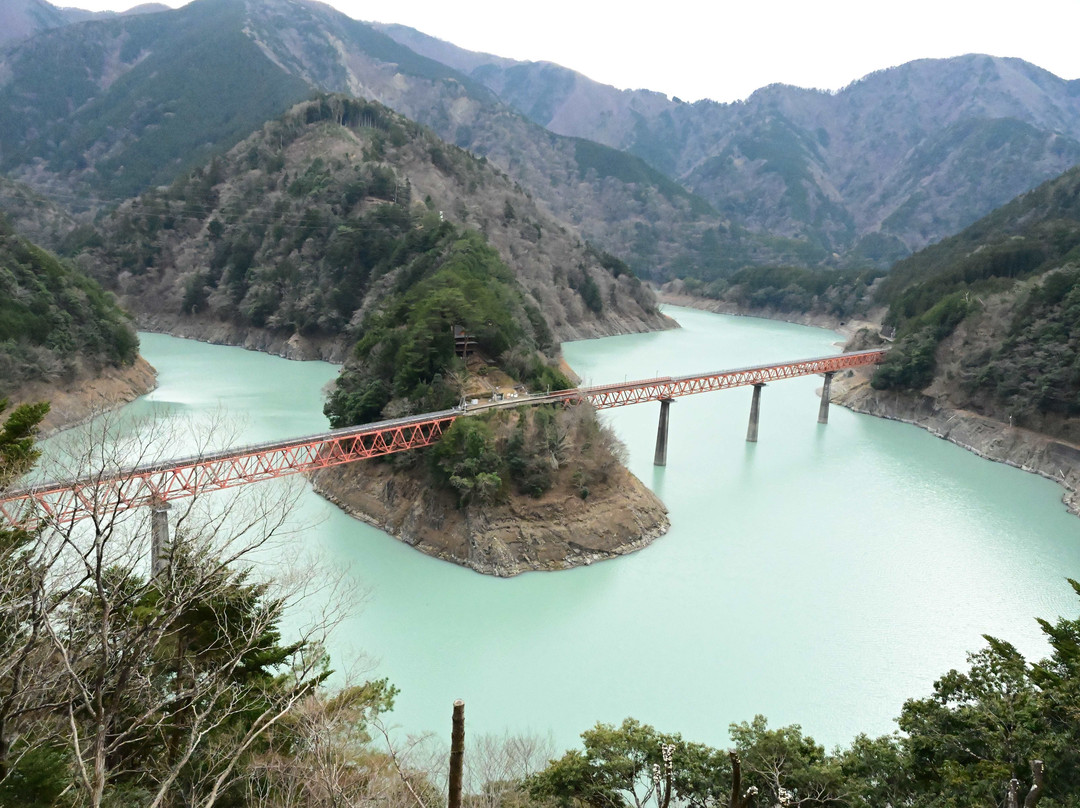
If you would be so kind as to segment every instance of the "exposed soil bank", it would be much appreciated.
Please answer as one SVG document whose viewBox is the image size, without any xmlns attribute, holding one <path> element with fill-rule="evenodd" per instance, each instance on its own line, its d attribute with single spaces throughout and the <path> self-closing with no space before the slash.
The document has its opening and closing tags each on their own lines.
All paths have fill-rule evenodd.
<svg viewBox="0 0 1080 808">
<path fill-rule="evenodd" d="M 626 469 L 620 469 L 605 486 L 593 488 L 585 501 L 574 492 L 557 486 L 538 500 L 522 496 L 492 506 L 457 508 L 452 495 L 427 484 L 423 475 L 395 472 L 389 464 L 357 463 L 320 471 L 312 477 L 316 491 L 346 511 L 429 555 L 465 566 L 484 574 L 507 577 L 528 571 L 565 569 L 619 556 L 643 548 L 667 531 L 670 525 L 664 504 Z"/>
<path fill-rule="evenodd" d="M 156 386 L 156 370 L 140 355 L 132 366 L 124 367 L 108 367 L 95 377 L 60 383 L 35 382 L 22 387 L 10 397 L 13 406 L 40 401 L 50 401 L 50 411 L 43 422 L 41 431 L 44 436 L 83 422 L 104 411 L 115 409 L 153 390 Z"/>
<path fill-rule="evenodd" d="M 155 315 L 138 315 L 137 322 L 139 330 L 165 334 L 212 344 L 239 347 L 295 360 L 321 360 L 341 364 L 352 346 L 343 338 L 310 339 L 297 335 L 287 337 L 269 330 L 228 323 L 203 316 Z"/>
<path fill-rule="evenodd" d="M 942 438 L 971 451 L 982 457 L 1035 473 L 1059 483 L 1066 491 L 1062 499 L 1069 511 L 1080 516 L 1080 447 L 1028 430 L 1016 427 L 967 411 L 950 408 L 931 396 L 874 390 L 869 383 L 870 374 L 863 370 L 840 375 L 833 380 L 831 400 L 855 411 L 917 425 Z"/>
<path fill-rule="evenodd" d="M 656 292 L 661 303 L 728 315 L 753 317 L 821 328 L 836 331 L 849 338 L 862 328 L 872 328 L 876 330 L 880 324 L 871 320 L 856 318 L 841 320 L 834 316 L 822 313 L 806 313 L 786 312 L 765 308 L 749 308 L 741 307 L 729 302 L 687 294 L 673 289 L 669 283 Z"/>
</svg>

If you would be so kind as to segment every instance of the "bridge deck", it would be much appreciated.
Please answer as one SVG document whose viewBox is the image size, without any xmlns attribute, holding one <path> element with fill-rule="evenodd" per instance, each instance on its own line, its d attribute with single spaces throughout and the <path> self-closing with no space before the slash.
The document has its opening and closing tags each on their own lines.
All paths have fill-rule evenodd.
<svg viewBox="0 0 1080 808">
<path fill-rule="evenodd" d="M 490 409 L 529 406 L 547 403 L 588 403 L 599 409 L 659 400 L 876 364 L 884 360 L 885 350 L 874 350 L 676 377 L 664 377 L 574 389 L 361 425 L 287 440 L 231 448 L 212 453 L 133 467 L 112 473 L 70 480 L 49 481 L 0 495 L 0 515 L 10 523 L 68 522 L 89 515 L 106 502 L 111 509 L 126 509 L 361 460 L 433 445 L 457 417 L 483 413 Z"/>
</svg>

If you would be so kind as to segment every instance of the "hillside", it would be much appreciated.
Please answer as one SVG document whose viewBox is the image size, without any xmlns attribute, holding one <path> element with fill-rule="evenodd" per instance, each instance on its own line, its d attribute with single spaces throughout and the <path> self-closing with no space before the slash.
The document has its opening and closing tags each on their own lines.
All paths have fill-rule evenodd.
<svg viewBox="0 0 1080 808">
<path fill-rule="evenodd" d="M 69 381 L 79 376 L 92 374 L 103 366 L 131 364 L 137 356 L 138 341 L 125 315 L 96 283 L 18 235 L 4 219 L 0 219 L 0 397 L 10 396 L 24 383 L 41 380 Z"/>
<path fill-rule="evenodd" d="M 72 199 L 72 207 L 94 206 L 95 201 L 129 197 L 150 186 L 166 183 L 218 151 L 229 146 L 309 93 L 309 85 L 270 64 L 252 40 L 244 34 L 243 4 L 200 1 L 190 10 L 130 16 L 112 16 L 50 30 L 6 49 L 0 59 L 4 80 L 0 81 L 0 140 L 4 145 L 0 169 L 46 192 L 89 197 L 82 203 Z"/>
<path fill-rule="evenodd" d="M 686 278 L 710 282 L 751 265 L 878 269 L 971 223 L 1011 198 L 1080 161 L 1080 96 L 1076 85 L 1019 60 L 973 55 L 945 60 L 923 60 L 873 74 L 834 94 L 777 85 L 761 89 L 743 103 L 683 102 L 646 91 L 617 91 L 550 63 L 526 63 L 471 53 L 399 26 L 375 27 L 349 18 L 322 4 L 287 1 L 198 0 L 176 11 L 97 19 L 50 29 L 0 51 L 0 169 L 81 209 L 95 209 L 175 179 L 319 89 L 376 100 L 433 129 L 441 138 L 492 161 L 556 215 L 644 276 L 659 280 Z"/>
<path fill-rule="evenodd" d="M 874 388 L 922 393 L 951 408 L 968 410 L 1074 442 L 1080 440 L 1080 273 L 1080 169 L 1074 169 L 1009 203 L 965 230 L 898 263 L 876 291 L 878 301 L 889 308 L 884 322 L 897 328 L 897 342 L 888 361 L 873 378 Z"/>
<path fill-rule="evenodd" d="M 64 239 L 79 226 L 79 221 L 66 207 L 55 200 L 43 195 L 27 185 L 0 176 L 0 212 L 16 232 L 38 245 L 55 252 L 60 250 Z"/>
<path fill-rule="evenodd" d="M 103 220 L 75 249 L 78 263 L 119 295 L 144 323 L 297 355 L 345 356 L 373 303 L 394 288 L 405 289 L 417 276 L 408 267 L 434 249 L 439 255 L 466 230 L 478 231 L 510 269 L 524 310 L 531 311 L 539 346 L 551 352 L 560 340 L 665 327 L 669 322 L 658 313 L 653 295 L 620 262 L 592 248 L 539 207 L 501 171 L 377 104 L 332 95 L 302 105 L 166 189 L 148 192 Z"/>
<path fill-rule="evenodd" d="M 96 282 L 20 235 L 0 215 L 0 399 L 17 404 L 46 400 L 52 405 L 43 427 L 49 430 L 81 420 L 89 414 L 132 399 L 153 389 L 154 370 L 138 356 L 138 341 L 128 317 Z"/>
<path fill-rule="evenodd" d="M 320 4 L 275 0 L 251 5 L 235 0 L 198 0 L 174 11 L 93 21 L 54 29 L 0 51 L 0 169 L 46 193 L 70 198 L 74 207 L 95 208 L 169 182 L 317 90 L 329 90 L 377 100 L 434 129 L 444 139 L 491 159 L 560 217 L 581 228 L 587 237 L 644 271 L 676 261 L 694 262 L 702 235 L 723 223 L 709 205 L 633 156 L 595 144 L 557 136 L 532 123 L 463 74 L 413 52 L 374 29 Z M 749 237 L 751 253 L 785 252 L 786 244 Z"/>
<path fill-rule="evenodd" d="M 60 9 L 40 0 L 24 0 L 17 2 L 11 1 L 0 6 L 0 45 L 29 37 L 41 31 L 66 25 L 69 21 Z"/>
<path fill-rule="evenodd" d="M 27 39 L 43 31 L 93 19 L 103 19 L 119 15 L 114 12 L 93 12 L 75 8 L 56 6 L 42 0 L 6 0 L 0 7 L 0 47 L 7 43 Z M 155 3 L 144 3 L 122 12 L 125 16 L 153 13 L 169 9 L 167 5 Z"/>
</svg>

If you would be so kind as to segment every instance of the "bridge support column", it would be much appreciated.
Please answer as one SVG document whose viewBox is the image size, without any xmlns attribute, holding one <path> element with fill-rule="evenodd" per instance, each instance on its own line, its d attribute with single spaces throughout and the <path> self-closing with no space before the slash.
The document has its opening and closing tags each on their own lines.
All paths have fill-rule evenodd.
<svg viewBox="0 0 1080 808">
<path fill-rule="evenodd" d="M 658 426 L 654 460 L 654 466 L 666 466 L 666 458 L 668 434 L 669 416 L 669 410 L 672 399 L 660 399 L 661 407 Z"/>
<path fill-rule="evenodd" d="M 168 513 L 171 507 L 166 501 L 157 498 L 151 505 L 151 567 L 152 575 L 156 576 L 168 568 L 170 561 L 171 548 L 169 536 Z"/>
<path fill-rule="evenodd" d="M 824 374 L 824 382 L 819 409 L 818 423 L 823 424 L 827 424 L 828 420 L 830 400 L 830 391 L 832 378 L 836 371 L 831 371 Z"/>
<path fill-rule="evenodd" d="M 766 385 L 763 383 L 755 383 L 753 386 L 753 394 L 746 439 L 747 442 L 757 442 L 758 436 L 758 428 L 760 405 L 761 389 Z"/>
</svg>

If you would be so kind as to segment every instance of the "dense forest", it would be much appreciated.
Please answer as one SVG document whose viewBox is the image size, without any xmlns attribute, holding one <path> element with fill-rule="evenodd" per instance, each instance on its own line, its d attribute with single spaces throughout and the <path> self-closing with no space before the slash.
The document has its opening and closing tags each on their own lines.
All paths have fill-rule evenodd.
<svg viewBox="0 0 1080 808">
<path fill-rule="evenodd" d="M 324 408 L 333 428 L 457 406 L 479 374 L 499 373 L 513 386 L 532 391 L 568 389 L 573 384 L 543 353 L 553 348 L 550 330 L 539 310 L 525 302 L 508 269 L 477 233 L 458 233 L 454 227 L 433 217 L 423 235 L 411 239 L 395 258 L 405 267 L 396 284 L 357 328 L 359 339 Z M 537 407 L 457 420 L 430 453 L 426 465 L 433 484 L 457 493 L 459 507 L 503 501 L 512 493 L 540 497 L 560 479 L 570 479 L 579 496 L 586 499 L 591 485 L 605 481 L 623 457 L 622 448 L 609 429 L 601 427 L 592 410 Z M 472 368 L 454 343 L 455 326 L 471 336 Z M 392 462 L 425 474 L 420 457 L 399 457 Z"/>
<path fill-rule="evenodd" d="M 90 374 L 104 365 L 130 364 L 137 356 L 138 341 L 129 320 L 112 299 L 95 281 L 15 233 L 6 220 L 0 217 L 0 395 L 11 394 L 19 385 L 32 381 L 69 381 L 79 376 Z"/>
<path fill-rule="evenodd" d="M 340 96 L 322 96 L 272 122 L 224 156 L 212 160 L 165 188 L 151 191 L 121 206 L 95 226 L 73 230 L 61 248 L 141 315 L 228 323 L 241 328 L 263 329 L 286 339 L 293 335 L 351 345 L 370 309 L 385 295 L 409 286 L 446 247 L 450 224 L 490 245 L 512 272 L 519 306 L 531 312 L 526 332 L 546 329 L 557 338 L 618 327 L 622 317 L 662 323 L 652 294 L 620 262 L 587 245 L 542 211 L 500 171 L 378 104 Z"/>
<path fill-rule="evenodd" d="M 1069 419 L 1080 413 L 1080 357 L 1078 353 L 1077 306 L 1080 299 L 1080 170 L 1074 169 L 1006 205 L 960 233 L 897 263 L 876 289 L 876 301 L 889 307 L 884 322 L 896 329 L 897 341 L 886 364 L 876 373 L 872 384 L 879 389 L 922 390 L 942 376 L 941 365 L 948 366 L 950 393 L 957 404 L 1063 437 L 1074 437 Z"/>
</svg>

